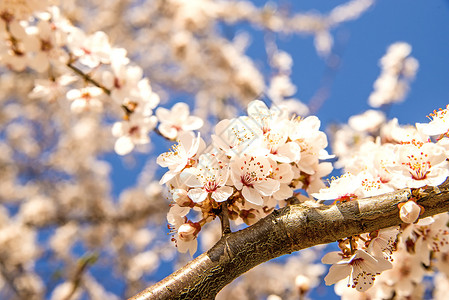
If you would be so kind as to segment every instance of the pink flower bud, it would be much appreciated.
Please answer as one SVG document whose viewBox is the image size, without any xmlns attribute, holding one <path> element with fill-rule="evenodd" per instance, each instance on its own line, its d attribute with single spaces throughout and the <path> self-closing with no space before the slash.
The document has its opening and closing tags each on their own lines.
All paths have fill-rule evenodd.
<svg viewBox="0 0 449 300">
<path fill-rule="evenodd" d="M 421 210 L 420 206 L 413 201 L 407 201 L 406 203 L 400 206 L 400 219 L 405 223 L 414 223 L 418 218 L 420 214 Z"/>
<path fill-rule="evenodd" d="M 201 229 L 201 226 L 197 223 L 185 223 L 179 227 L 178 232 L 179 239 L 185 242 L 188 242 L 194 240 Z"/>
</svg>

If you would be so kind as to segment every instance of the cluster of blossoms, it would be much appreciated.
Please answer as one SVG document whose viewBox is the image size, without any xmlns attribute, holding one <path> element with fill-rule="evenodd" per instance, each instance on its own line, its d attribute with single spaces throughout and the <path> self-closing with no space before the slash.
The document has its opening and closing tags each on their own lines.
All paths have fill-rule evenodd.
<svg viewBox="0 0 449 300">
<path fill-rule="evenodd" d="M 330 157 L 325 149 L 327 145 L 326 135 L 319 130 L 320 122 L 318 118 L 311 116 L 304 118 L 290 118 L 284 109 L 277 107 L 268 108 L 261 100 L 254 100 L 248 106 L 248 116 L 223 120 L 216 125 L 212 139 L 212 145 L 208 148 L 201 137 L 186 133 L 179 136 L 178 144 L 174 145 L 171 151 L 161 154 L 157 160 L 158 164 L 169 169 L 159 182 L 168 186 L 175 202 L 172 206 L 168 215 L 168 220 L 172 227 L 177 246 L 179 251 L 195 253 L 197 245 L 196 238 L 203 225 L 215 219 L 217 215 L 224 214 L 239 224 L 244 223 L 251 225 L 271 212 L 277 205 L 284 206 L 297 190 L 301 189 L 309 193 L 317 192 L 325 186 L 321 178 L 332 171 L 331 163 L 320 161 Z M 187 218 L 191 208 L 201 214 L 200 220 L 194 221 Z"/>
<path fill-rule="evenodd" d="M 414 225 L 423 209 L 415 202 L 419 197 L 421 188 L 439 185 L 444 182 L 449 174 L 447 109 L 436 111 L 430 115 L 431 122 L 427 124 L 418 124 L 414 127 L 400 127 L 395 120 L 385 123 L 385 117 L 381 112 L 372 110 L 350 119 L 349 127 L 364 137 L 354 152 L 340 152 L 340 159 L 345 161 L 345 174 L 334 180 L 325 188 L 322 178 L 332 171 L 331 163 L 322 161 L 331 157 L 326 151 L 327 141 L 326 135 L 319 130 L 320 123 L 317 117 L 289 118 L 287 111 L 277 107 L 268 108 L 261 100 L 254 100 L 248 106 L 248 116 L 219 122 L 215 127 L 211 146 L 207 147 L 202 138 L 191 133 L 182 134 L 170 152 L 161 154 L 158 158 L 158 164 L 169 169 L 159 182 L 168 186 L 174 201 L 167 217 L 179 252 L 195 253 L 197 246 L 197 238 L 202 226 L 219 216 L 250 225 L 267 215 L 276 207 L 290 204 L 289 200 L 314 201 L 309 195 L 320 201 L 332 200 L 336 203 L 383 194 L 404 188 L 412 189 L 414 197 L 400 205 L 400 217 L 405 225 L 401 228 L 390 228 L 347 238 L 339 241 L 340 252 L 327 253 L 321 262 L 333 265 L 325 279 L 326 284 L 334 284 L 343 279 L 351 287 L 360 292 L 365 292 L 374 285 L 375 278 L 390 278 L 387 271 L 383 277 L 379 275 L 385 271 L 398 267 L 391 262 L 401 259 L 402 255 L 419 257 L 419 261 L 429 267 L 432 253 L 449 251 L 448 237 L 447 214 L 425 219 Z M 394 292 L 399 293 L 405 284 L 391 279 L 378 280 Z M 350 139 L 346 138 L 339 141 L 341 148 L 348 149 L 344 144 Z M 196 220 L 192 219 L 192 210 L 201 215 Z M 417 272 L 424 275 L 423 266 Z M 416 278 L 406 284 L 416 284 Z M 365 126 L 360 126 L 362 119 Z"/>
<path fill-rule="evenodd" d="M 449 231 L 447 214 L 424 219 L 414 224 L 423 210 L 415 201 L 420 197 L 421 188 L 441 185 L 449 175 L 448 150 L 448 135 L 447 108 L 436 111 L 429 116 L 431 121 L 426 124 L 418 124 L 414 127 L 400 127 L 395 119 L 386 124 L 381 121 L 384 117 L 379 111 L 369 111 L 360 116 L 353 117 L 349 123 L 350 128 L 343 128 L 335 135 L 348 137 L 338 140 L 336 149 L 345 163 L 345 174 L 331 181 L 329 187 L 311 195 L 320 200 L 350 201 L 354 199 L 379 195 L 403 188 L 411 188 L 413 197 L 400 205 L 400 217 L 404 224 L 401 229 L 393 228 L 373 232 L 359 236 L 352 236 L 339 242 L 341 252 L 329 253 L 323 257 L 322 263 L 333 264 L 325 279 L 327 284 L 332 284 L 346 278 L 347 285 L 363 292 L 372 287 L 375 279 L 380 273 L 379 284 L 373 285 L 381 288 L 369 291 L 371 297 L 390 297 L 395 293 L 402 296 L 409 296 L 425 274 L 425 269 L 431 266 L 431 257 L 449 251 Z M 346 145 L 354 136 L 363 137 L 353 152 L 343 152 L 350 146 Z M 400 264 L 407 256 L 408 271 L 401 270 Z M 365 118 L 365 127 L 357 127 L 358 118 Z M 338 291 L 350 298 L 351 292 L 345 292 L 340 285 Z M 387 290 L 390 296 L 373 295 Z M 355 133 L 355 127 L 364 132 Z M 392 269 L 384 274 L 383 270 Z M 366 124 L 368 120 L 372 120 L 371 124 Z M 372 137 L 378 132 L 377 138 Z"/>
<path fill-rule="evenodd" d="M 124 113 L 123 121 L 117 122 L 112 126 L 112 134 L 116 139 L 115 150 L 119 155 L 124 155 L 132 151 L 136 145 L 148 144 L 150 140 L 148 135 L 156 126 L 159 118 L 160 122 L 159 131 L 165 138 L 174 139 L 180 132 L 199 129 L 203 124 L 201 119 L 189 115 L 189 108 L 183 103 L 179 103 L 173 107 L 177 120 L 167 118 L 168 111 L 160 107 L 156 116 L 152 113 L 160 101 L 159 96 L 153 91 L 148 78 L 144 77 L 142 68 L 131 64 L 125 49 L 112 46 L 107 35 L 100 30 L 90 35 L 72 25 L 66 18 L 62 17 L 57 7 L 41 5 L 38 7 L 42 12 L 31 15 L 21 13 L 20 9 L 7 4 L 5 8 L 0 7 L 0 35 L 3 40 L 0 49 L 0 63 L 15 71 L 22 71 L 29 68 L 50 79 L 36 79 L 34 88 L 28 96 L 35 98 L 43 98 L 53 101 L 64 94 L 71 103 L 71 110 L 76 113 L 103 112 L 106 104 L 112 109 L 121 108 Z M 30 10 L 35 6 L 29 4 Z"/>
<path fill-rule="evenodd" d="M 410 45 L 404 42 L 398 42 L 389 46 L 385 55 L 380 61 L 382 72 L 374 84 L 374 90 L 369 98 L 369 104 L 373 107 L 379 107 L 388 104 L 402 101 L 408 92 L 409 84 L 415 77 L 419 64 L 415 58 L 410 56 L 411 51 L 412 49 Z"/>
</svg>

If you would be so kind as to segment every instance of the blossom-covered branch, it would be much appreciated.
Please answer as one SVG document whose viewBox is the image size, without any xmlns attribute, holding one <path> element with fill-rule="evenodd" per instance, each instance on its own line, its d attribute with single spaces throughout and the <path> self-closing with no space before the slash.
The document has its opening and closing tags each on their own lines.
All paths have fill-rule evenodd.
<svg viewBox="0 0 449 300">
<path fill-rule="evenodd" d="M 252 226 L 243 230 L 223 236 L 215 246 L 160 282 L 148 288 L 132 298 L 134 300 L 165 299 L 214 299 L 216 294 L 226 285 L 239 276 L 257 265 L 273 258 L 316 245 L 330 243 L 349 236 L 375 231 L 397 225 L 402 223 L 399 214 L 398 204 L 406 202 L 412 197 L 412 192 L 409 188 L 378 196 L 346 202 L 333 206 L 323 205 L 309 206 L 302 204 L 294 205 L 275 211 Z M 420 192 L 421 198 L 416 202 L 424 208 L 421 218 L 449 211 L 449 180 L 437 187 L 429 188 Z"/>
</svg>

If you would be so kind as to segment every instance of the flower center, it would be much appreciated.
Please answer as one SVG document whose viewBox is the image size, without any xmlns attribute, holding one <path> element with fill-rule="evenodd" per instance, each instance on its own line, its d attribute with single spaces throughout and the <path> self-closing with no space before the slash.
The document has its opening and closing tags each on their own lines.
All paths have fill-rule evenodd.
<svg viewBox="0 0 449 300">
<path fill-rule="evenodd" d="M 253 187 L 253 183 L 255 180 L 253 176 L 249 173 L 245 173 L 245 174 L 241 176 L 241 180 L 242 184 L 249 187 Z"/>
</svg>

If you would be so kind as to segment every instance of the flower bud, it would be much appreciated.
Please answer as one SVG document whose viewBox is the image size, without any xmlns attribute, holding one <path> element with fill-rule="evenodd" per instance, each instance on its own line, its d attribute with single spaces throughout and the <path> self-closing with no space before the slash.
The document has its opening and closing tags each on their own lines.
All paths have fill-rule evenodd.
<svg viewBox="0 0 449 300">
<path fill-rule="evenodd" d="M 400 206 L 400 219 L 405 223 L 414 223 L 418 218 L 420 214 L 421 210 L 420 206 L 413 201 L 410 200 L 405 203 L 401 205 Z"/>
<path fill-rule="evenodd" d="M 179 227 L 178 232 L 179 239 L 185 242 L 188 242 L 194 240 L 201 229 L 201 226 L 197 223 L 185 223 Z"/>
</svg>

